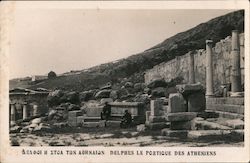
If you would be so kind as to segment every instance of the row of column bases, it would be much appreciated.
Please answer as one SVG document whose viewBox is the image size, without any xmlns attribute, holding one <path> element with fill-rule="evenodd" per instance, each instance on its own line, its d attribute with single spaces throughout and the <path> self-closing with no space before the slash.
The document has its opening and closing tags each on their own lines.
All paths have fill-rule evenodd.
<svg viewBox="0 0 250 163">
<path fill-rule="evenodd" d="M 16 109 L 15 105 L 16 105 L 15 103 L 11 103 L 10 106 L 10 122 L 11 124 L 15 124 L 16 120 L 17 120 L 16 117 Z M 23 103 L 22 104 L 22 111 L 23 109 L 22 114 L 23 112 L 22 116 L 22 120 L 25 120 L 29 118 L 28 109 L 28 104 L 29 103 L 25 102 Z M 34 103 L 33 108 L 33 115 L 31 116 L 37 116 L 38 114 L 38 105 L 35 105 Z"/>
<path fill-rule="evenodd" d="M 241 83 L 241 77 L 240 58 L 240 47 L 239 34 L 238 30 L 233 30 L 232 33 L 232 42 L 231 40 L 232 49 L 231 53 L 232 57 L 232 71 L 230 77 L 231 75 L 231 92 L 235 93 L 239 93 L 242 92 Z M 211 40 L 206 40 L 206 96 L 209 97 L 214 97 L 213 80 L 213 56 L 212 45 L 213 41 Z M 191 84 L 195 83 L 194 61 L 194 55 L 191 51 L 189 54 L 189 84 Z"/>
</svg>

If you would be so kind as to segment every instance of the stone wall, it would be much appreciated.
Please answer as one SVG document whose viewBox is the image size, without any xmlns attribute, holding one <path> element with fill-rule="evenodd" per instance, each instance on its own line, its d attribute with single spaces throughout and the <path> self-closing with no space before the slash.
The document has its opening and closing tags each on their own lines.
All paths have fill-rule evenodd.
<svg viewBox="0 0 250 163">
<path fill-rule="evenodd" d="M 232 56 L 230 55 L 231 49 L 231 36 L 229 36 L 217 43 L 213 49 L 213 64 L 214 70 L 213 74 L 214 78 L 214 89 L 217 90 L 221 84 L 230 84 L 230 76 Z M 168 81 L 174 78 L 179 77 L 183 77 L 184 79 L 183 83 L 188 83 L 189 79 L 188 70 L 189 72 L 188 66 L 189 62 L 188 54 L 184 54 L 186 55 L 176 57 L 176 58 L 167 62 L 162 63 L 145 72 L 144 79 L 145 77 L 145 83 L 149 83 L 151 81 L 156 77 L 161 77 Z M 202 49 L 194 51 L 195 82 L 201 82 L 205 87 L 206 77 L 206 50 Z M 242 83 L 244 83 L 244 36 L 243 32 L 240 36 L 240 45 L 241 65 L 242 79 Z"/>
</svg>

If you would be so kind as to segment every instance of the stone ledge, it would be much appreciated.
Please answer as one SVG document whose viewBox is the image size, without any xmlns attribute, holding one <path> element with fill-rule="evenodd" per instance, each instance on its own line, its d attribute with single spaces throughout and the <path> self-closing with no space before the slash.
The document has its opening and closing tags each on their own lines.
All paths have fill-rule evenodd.
<svg viewBox="0 0 250 163">
<path fill-rule="evenodd" d="M 177 113 L 169 113 L 167 117 L 167 120 L 171 122 L 174 121 L 189 121 L 193 119 L 197 116 L 197 113 L 195 112 L 179 112 Z"/>
<path fill-rule="evenodd" d="M 219 117 L 231 119 L 244 119 L 244 115 L 235 113 L 224 112 L 220 111 L 214 111 L 219 114 Z M 207 111 L 209 111 L 208 109 Z"/>
<path fill-rule="evenodd" d="M 226 97 L 222 97 L 218 98 L 206 98 L 206 103 L 209 104 L 221 104 L 226 105 L 224 104 L 235 105 L 244 105 L 244 98 L 242 97 L 233 97 L 235 98 L 228 97 L 224 98 Z"/>
<path fill-rule="evenodd" d="M 244 106 L 242 105 L 230 105 L 226 104 L 228 105 L 213 104 L 208 104 L 207 107 L 208 110 L 220 111 L 225 112 L 235 113 L 240 114 L 244 114 Z"/>
</svg>

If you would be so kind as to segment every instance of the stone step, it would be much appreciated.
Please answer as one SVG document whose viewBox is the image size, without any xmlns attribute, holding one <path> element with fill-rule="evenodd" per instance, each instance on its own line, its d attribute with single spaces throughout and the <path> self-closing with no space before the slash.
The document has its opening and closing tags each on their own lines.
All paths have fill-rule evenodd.
<svg viewBox="0 0 250 163">
<path fill-rule="evenodd" d="M 244 114 L 244 106 L 242 105 L 230 105 L 226 104 L 228 105 L 218 104 L 209 104 L 205 107 L 207 107 L 207 110 L 211 110 L 218 111 L 227 112 L 231 113 Z"/>
<path fill-rule="evenodd" d="M 233 105 L 244 105 L 244 98 L 242 97 L 222 97 L 220 98 L 206 98 L 206 103 L 209 104 L 215 104 L 226 105 L 224 104 Z"/>
<path fill-rule="evenodd" d="M 229 130 L 233 128 L 223 125 L 219 124 L 215 122 L 211 122 L 207 121 L 203 120 L 205 121 L 195 121 L 195 126 L 196 130 Z"/>
<path fill-rule="evenodd" d="M 230 119 L 244 119 L 244 115 L 240 114 L 227 112 L 219 111 L 214 111 L 219 114 L 219 117 Z M 212 110 L 208 110 L 206 111 L 210 111 Z"/>
<path fill-rule="evenodd" d="M 201 139 L 206 140 L 206 141 L 210 139 L 215 140 L 219 138 L 225 139 L 227 137 L 231 139 L 229 140 L 234 139 L 234 140 L 236 139 L 242 141 L 244 140 L 244 130 L 195 130 L 191 131 L 188 131 L 187 138 L 192 139 Z"/>
<path fill-rule="evenodd" d="M 244 121 L 240 119 L 229 119 L 221 118 L 217 120 L 216 123 L 226 126 L 230 127 L 234 129 L 244 129 Z"/>
<path fill-rule="evenodd" d="M 99 117 L 87 117 L 85 116 L 84 118 L 84 122 L 98 122 L 102 119 Z"/>
</svg>

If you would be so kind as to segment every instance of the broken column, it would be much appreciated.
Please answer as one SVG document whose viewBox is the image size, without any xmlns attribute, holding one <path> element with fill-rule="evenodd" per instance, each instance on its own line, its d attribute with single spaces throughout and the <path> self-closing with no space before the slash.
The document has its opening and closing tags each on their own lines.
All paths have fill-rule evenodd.
<svg viewBox="0 0 250 163">
<path fill-rule="evenodd" d="M 213 86 L 213 57 L 212 59 L 213 54 L 212 49 L 212 45 L 213 41 L 211 40 L 206 40 L 206 96 L 209 97 L 213 96 L 214 95 Z"/>
<path fill-rule="evenodd" d="M 240 52 L 239 39 L 239 35 L 238 30 L 233 30 L 232 33 L 232 49 L 231 53 L 232 57 L 232 63 L 231 80 L 231 87 L 232 92 L 240 92 L 242 91 L 241 86 L 241 77 L 240 60 Z"/>
<path fill-rule="evenodd" d="M 152 130 L 158 129 L 162 129 L 162 128 L 166 127 L 165 119 L 164 115 L 162 115 L 160 110 L 162 110 L 163 105 L 163 101 L 160 99 L 154 99 L 156 100 L 151 100 L 150 105 L 151 110 L 150 112 L 150 116 L 148 118 L 148 123 L 147 120 L 145 125 L 151 129 Z"/>
<path fill-rule="evenodd" d="M 28 117 L 28 111 L 27 108 L 28 110 L 27 106 L 27 102 L 24 102 L 23 105 L 23 120 L 27 119 Z"/>
<path fill-rule="evenodd" d="M 194 64 L 194 54 L 192 50 L 190 53 L 189 51 L 189 84 L 191 84 L 195 83 L 195 79 Z"/>
<path fill-rule="evenodd" d="M 11 105 L 10 113 L 11 111 L 10 115 L 11 113 L 10 122 L 11 124 L 15 124 L 16 118 L 16 112 L 15 103 L 11 103 L 10 105 Z"/>
</svg>

